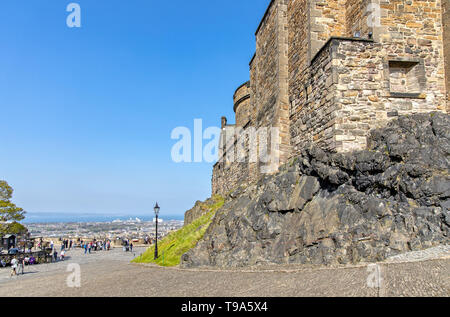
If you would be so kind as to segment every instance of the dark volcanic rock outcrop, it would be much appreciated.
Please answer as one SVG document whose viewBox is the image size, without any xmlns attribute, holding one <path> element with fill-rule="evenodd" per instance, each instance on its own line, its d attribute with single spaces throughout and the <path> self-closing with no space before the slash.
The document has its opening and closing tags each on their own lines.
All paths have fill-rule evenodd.
<svg viewBox="0 0 450 317">
<path fill-rule="evenodd" d="M 436 245 L 449 243 L 450 210 L 450 181 L 449 170 L 450 140 L 450 119 L 448 115 L 437 113 L 401 117 L 384 128 L 371 131 L 367 150 L 346 154 L 327 153 L 313 145 L 305 148 L 301 155 L 288 164 L 276 175 L 267 176 L 254 185 L 238 188 L 228 197 L 224 207 L 219 210 L 204 237 L 197 246 L 182 257 L 182 266 L 188 267 L 201 266 L 242 266 L 266 263 L 280 263 L 339 264 L 380 261 L 389 256 L 413 250 L 419 250 Z"/>
<path fill-rule="evenodd" d="M 191 223 L 195 220 L 201 217 L 211 211 L 211 207 L 215 204 L 216 204 L 218 199 L 217 197 L 212 197 L 214 198 L 210 198 L 204 202 L 198 201 L 196 202 L 194 207 L 186 212 L 185 214 L 184 223 L 185 226 Z"/>
</svg>

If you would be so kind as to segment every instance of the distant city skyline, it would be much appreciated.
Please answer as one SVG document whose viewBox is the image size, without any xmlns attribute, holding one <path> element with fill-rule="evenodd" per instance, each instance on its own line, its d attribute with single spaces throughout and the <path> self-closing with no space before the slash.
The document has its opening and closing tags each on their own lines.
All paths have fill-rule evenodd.
<svg viewBox="0 0 450 317">
<path fill-rule="evenodd" d="M 24 221 L 25 224 L 34 223 L 53 223 L 76 222 L 111 222 L 118 219 L 124 221 L 126 220 L 138 218 L 143 221 L 154 221 L 154 215 L 138 214 L 116 214 L 94 213 L 58 213 L 36 212 L 32 212 L 27 215 Z M 162 216 L 163 221 L 174 220 L 184 220 L 184 214 L 170 213 Z"/>
</svg>

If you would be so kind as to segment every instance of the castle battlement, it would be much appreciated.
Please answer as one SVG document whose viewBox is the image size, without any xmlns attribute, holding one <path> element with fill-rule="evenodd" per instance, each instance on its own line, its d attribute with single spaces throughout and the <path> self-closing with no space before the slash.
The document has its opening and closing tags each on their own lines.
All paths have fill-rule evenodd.
<svg viewBox="0 0 450 317">
<path fill-rule="evenodd" d="M 240 86 L 233 96 L 236 126 L 244 129 L 268 127 L 276 127 L 279 131 L 279 146 L 276 150 L 280 165 L 297 155 L 306 143 L 315 142 L 323 148 L 335 152 L 347 152 L 366 148 L 366 137 L 371 129 L 384 126 L 391 119 L 404 114 L 438 111 L 446 112 L 449 108 L 450 68 L 448 61 L 450 51 L 449 0 L 344 0 L 272 0 L 256 31 L 256 52 L 250 63 L 250 81 Z M 213 193 L 226 193 L 241 183 L 255 181 L 260 175 L 260 163 L 234 163 L 221 159 L 213 169 Z M 225 154 L 231 148 L 225 147 Z"/>
</svg>

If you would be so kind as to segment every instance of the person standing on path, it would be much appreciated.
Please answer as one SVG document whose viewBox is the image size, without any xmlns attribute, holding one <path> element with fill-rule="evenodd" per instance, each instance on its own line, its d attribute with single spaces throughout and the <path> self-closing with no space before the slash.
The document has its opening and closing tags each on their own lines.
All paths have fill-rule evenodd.
<svg viewBox="0 0 450 317">
<path fill-rule="evenodd" d="M 130 252 L 134 251 L 133 250 L 133 243 L 131 243 L 130 246 Z"/>
<path fill-rule="evenodd" d="M 25 260 L 24 258 L 20 258 L 19 261 L 17 268 L 17 274 L 22 274 L 23 276 L 24 272 L 25 264 Z"/>
<path fill-rule="evenodd" d="M 18 261 L 15 256 L 11 261 L 11 278 L 13 275 L 17 275 L 17 267 Z"/>
<path fill-rule="evenodd" d="M 85 254 L 87 254 L 88 249 L 88 245 L 86 244 L 84 244 Z"/>
</svg>

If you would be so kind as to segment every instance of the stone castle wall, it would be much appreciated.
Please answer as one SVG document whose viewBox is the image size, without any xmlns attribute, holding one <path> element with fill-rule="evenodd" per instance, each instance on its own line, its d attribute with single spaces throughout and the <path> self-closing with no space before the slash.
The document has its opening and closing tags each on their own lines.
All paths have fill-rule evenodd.
<svg viewBox="0 0 450 317">
<path fill-rule="evenodd" d="M 280 145 L 279 154 L 281 162 L 286 162 L 290 155 L 289 126 L 288 110 L 289 106 L 288 95 L 288 63 L 287 20 L 287 0 L 273 0 L 270 5 L 256 32 L 256 54 L 252 63 L 256 64 L 256 83 L 253 103 L 256 108 L 256 116 L 254 124 L 255 128 L 266 127 L 278 127 L 280 130 Z"/>
<path fill-rule="evenodd" d="M 227 159 L 227 155 L 232 154 L 236 159 L 237 155 L 237 151 L 235 146 L 236 140 L 233 135 L 227 139 L 227 130 L 224 126 L 222 134 L 221 142 L 226 143 L 223 147 L 228 149 L 219 153 L 219 161 L 213 166 L 212 187 L 212 191 L 213 195 L 217 194 L 221 194 L 223 195 L 233 190 L 237 184 L 241 184 L 248 181 L 249 169 L 249 164 L 246 162 L 247 158 L 243 159 L 242 162 Z"/>
<path fill-rule="evenodd" d="M 212 188 L 213 194 L 222 194 L 230 192 L 237 184 L 247 182 L 250 172 L 249 156 L 249 152 L 244 153 L 245 158 L 241 160 L 238 157 L 239 153 L 236 145 L 238 141 L 232 129 L 238 128 L 243 129 L 252 126 L 252 112 L 251 91 L 250 82 L 246 82 L 237 88 L 233 97 L 234 105 L 234 110 L 236 114 L 236 125 L 227 125 L 226 119 L 223 118 L 219 160 L 213 167 Z M 248 149 L 248 143 L 243 146 L 244 149 Z M 231 153 L 232 157 L 229 156 Z"/>
<path fill-rule="evenodd" d="M 255 34 L 256 38 L 256 52 L 250 64 L 250 82 L 239 87 L 234 96 L 234 109 L 236 113 L 236 126 L 229 127 L 247 129 L 252 128 L 257 129 L 261 128 L 278 127 L 280 131 L 279 148 L 279 153 L 276 154 L 282 162 L 286 162 L 290 155 L 290 149 L 288 83 L 288 43 L 286 30 L 287 26 L 287 6 L 288 0 L 274 0 L 270 4 Z M 249 150 L 244 155 L 248 161 L 242 162 L 229 162 L 226 154 L 234 151 L 234 159 L 238 157 L 237 148 L 231 149 L 227 145 L 225 152 L 219 155 L 219 162 L 214 166 L 212 184 L 214 194 L 219 193 L 223 194 L 228 192 L 238 184 L 256 180 L 261 169 L 269 166 L 273 162 L 263 163 L 254 163 L 249 160 Z M 242 142 L 248 145 L 249 139 L 245 138 Z M 236 144 L 239 140 L 233 139 L 232 144 Z M 221 136 L 226 139 L 226 131 Z"/>
<path fill-rule="evenodd" d="M 250 120 L 251 118 L 250 127 L 256 127 L 257 108 L 257 104 L 255 94 L 256 89 L 258 81 L 257 80 L 257 69 L 255 60 L 256 58 L 256 52 L 249 64 L 250 70 L 250 91 L 251 95 L 250 102 Z M 253 182 L 257 180 L 258 176 L 258 164 L 250 161 L 248 169 L 248 178 L 247 176 L 249 182 Z"/>
<path fill-rule="evenodd" d="M 450 0 L 442 0 L 443 8 L 443 13 L 444 39 L 444 55 L 449 58 L 446 58 L 445 61 L 446 82 L 447 100 L 447 112 L 449 112 L 450 110 L 450 54 Z"/>
<path fill-rule="evenodd" d="M 251 121 L 251 105 L 250 96 L 251 98 L 250 82 L 246 82 L 237 89 L 235 93 L 233 98 L 234 102 L 234 109 L 236 116 L 236 125 L 240 127 L 244 127 L 248 125 Z"/>
<path fill-rule="evenodd" d="M 333 85 L 333 69 L 332 65 L 333 61 L 331 47 L 327 47 L 319 52 L 310 65 L 308 71 L 304 72 L 303 81 L 301 82 L 301 92 L 293 97 L 291 104 L 291 138 L 294 155 L 301 150 L 305 142 L 314 141 L 322 145 L 325 149 L 335 149 L 333 128 L 335 121 L 335 88 Z"/>
<path fill-rule="evenodd" d="M 346 11 L 345 9 L 347 0 L 329 0 L 325 1 L 321 0 L 310 0 L 309 4 L 306 8 L 308 15 L 307 26 L 309 26 L 309 46 L 308 50 L 309 62 L 323 46 L 331 36 L 344 36 L 346 32 Z M 361 0 L 349 0 L 349 2 L 358 2 Z M 291 32 L 296 32 L 296 29 L 290 29 Z"/>
<path fill-rule="evenodd" d="M 437 14 L 439 9 L 434 1 L 411 2 L 405 1 L 385 1 L 381 6 L 381 24 L 376 30 L 367 26 L 367 15 L 364 9 L 370 4 L 366 1 L 349 0 L 347 3 L 346 28 L 334 28 L 335 23 L 341 19 L 340 14 L 334 19 L 326 19 L 326 26 L 316 25 L 325 15 L 333 12 L 336 1 L 326 1 L 330 9 L 324 4 L 319 12 L 317 7 L 312 9 L 309 17 L 313 23 L 311 27 L 313 34 L 322 31 L 315 39 L 320 41 L 331 34 L 327 29 L 332 26 L 336 35 L 347 36 L 355 32 L 367 35 L 366 39 L 362 38 L 335 38 L 324 45 L 309 64 L 307 58 L 299 59 L 295 52 L 291 53 L 290 69 L 294 70 L 291 74 L 290 88 L 291 110 L 291 144 L 295 156 L 305 143 L 313 141 L 320 144 L 325 148 L 338 151 L 347 151 L 364 148 L 366 144 L 366 135 L 370 129 L 384 125 L 386 121 L 401 114 L 444 110 L 442 64 L 444 57 L 442 53 L 442 24 Z M 291 35 L 293 42 L 290 47 L 305 46 L 304 29 L 307 23 L 300 24 L 302 36 Z M 298 20 L 294 18 L 291 32 L 295 34 L 299 27 Z M 410 78 L 401 78 L 402 72 L 413 73 Z M 310 41 L 309 49 L 313 54 L 315 50 L 314 41 Z M 372 41 L 369 36 L 370 31 L 378 40 Z M 294 17 L 302 14 L 295 8 Z M 304 14 L 302 21 L 309 16 Z M 402 85 L 403 80 L 410 82 Z"/>
<path fill-rule="evenodd" d="M 389 120 L 404 114 L 447 110 L 449 83 L 450 65 L 444 63 L 444 57 L 449 55 L 450 36 L 449 0 L 410 0 L 272 0 L 256 32 L 256 53 L 250 64 L 250 82 L 237 89 L 234 99 L 237 127 L 276 127 L 280 129 L 280 165 L 298 154 L 306 143 L 315 142 L 323 148 L 337 152 L 345 152 L 365 148 L 367 134 L 371 129 L 385 125 Z M 254 181 L 259 178 L 262 164 L 222 163 L 215 166 L 213 176 L 213 194 L 231 190 L 241 183 Z M 370 19 L 372 12 L 379 13 L 380 19 Z"/>
<path fill-rule="evenodd" d="M 247 168 L 248 168 L 247 164 L 241 163 L 218 163 L 213 167 L 212 188 L 212 193 L 224 195 L 230 192 L 239 184 L 247 182 L 248 171 Z"/>
</svg>

